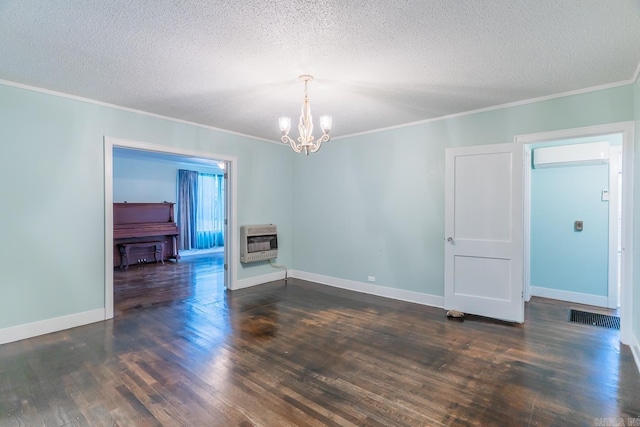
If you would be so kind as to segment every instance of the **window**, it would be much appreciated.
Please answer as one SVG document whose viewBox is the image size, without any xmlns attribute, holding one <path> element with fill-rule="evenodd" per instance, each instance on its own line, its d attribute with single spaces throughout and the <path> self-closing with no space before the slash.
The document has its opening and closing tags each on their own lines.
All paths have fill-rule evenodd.
<svg viewBox="0 0 640 427">
<path fill-rule="evenodd" d="M 225 212 L 224 203 L 224 175 L 201 173 L 194 171 L 178 170 L 178 224 L 180 228 L 180 250 L 199 249 L 207 249 L 224 245 L 224 216 Z"/>
</svg>

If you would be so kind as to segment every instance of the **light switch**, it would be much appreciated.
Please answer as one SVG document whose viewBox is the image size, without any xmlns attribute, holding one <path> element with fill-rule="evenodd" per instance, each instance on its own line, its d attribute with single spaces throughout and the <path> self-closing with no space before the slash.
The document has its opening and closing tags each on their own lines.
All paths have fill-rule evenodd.
<svg viewBox="0 0 640 427">
<path fill-rule="evenodd" d="M 607 190 L 602 190 L 601 200 L 604 201 L 609 201 L 610 199 L 609 195 L 609 191 Z"/>
<path fill-rule="evenodd" d="M 574 222 L 574 230 L 578 232 L 583 231 L 583 221 L 582 221 L 579 220 Z"/>
</svg>

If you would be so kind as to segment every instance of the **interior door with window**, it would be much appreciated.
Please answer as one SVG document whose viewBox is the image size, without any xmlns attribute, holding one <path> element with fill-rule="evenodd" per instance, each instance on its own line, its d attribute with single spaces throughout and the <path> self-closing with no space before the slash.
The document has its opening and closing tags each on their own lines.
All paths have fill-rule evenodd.
<svg viewBox="0 0 640 427">
<path fill-rule="evenodd" d="M 522 176 L 523 148 L 521 144 L 510 143 L 481 146 L 454 148 L 446 150 L 445 189 L 445 309 L 520 323 L 524 322 L 523 277 L 523 199 Z"/>
</svg>

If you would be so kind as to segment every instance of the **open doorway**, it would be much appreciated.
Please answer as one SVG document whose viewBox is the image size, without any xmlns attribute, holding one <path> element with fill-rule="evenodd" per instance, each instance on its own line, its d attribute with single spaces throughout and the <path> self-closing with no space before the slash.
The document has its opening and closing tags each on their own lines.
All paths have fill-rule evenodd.
<svg viewBox="0 0 640 427">
<path fill-rule="evenodd" d="M 109 318 L 125 309 L 144 307 L 181 300 L 193 297 L 204 303 L 211 302 L 233 286 L 232 249 L 234 239 L 231 224 L 235 223 L 234 196 L 235 158 L 226 156 L 105 137 L 105 317 Z M 114 266 L 114 260 L 109 258 L 120 241 L 120 230 L 118 226 L 118 240 L 114 239 L 114 201 L 126 206 L 128 202 L 172 207 L 172 220 L 179 231 L 181 208 L 178 202 L 179 184 L 177 175 L 179 169 L 188 170 L 204 177 L 204 184 L 217 184 L 218 188 L 210 188 L 216 192 L 205 193 L 205 197 L 215 196 L 216 209 L 204 210 L 205 219 L 193 224 L 193 237 L 210 244 L 202 253 L 184 257 L 180 255 L 179 238 L 182 232 L 175 236 L 176 255 L 173 260 L 131 256 L 127 267 Z M 160 236 L 157 240 L 168 241 L 172 236 Z M 148 179 L 140 178 L 140 172 L 146 170 Z"/>
<path fill-rule="evenodd" d="M 607 153 L 607 164 L 598 171 L 580 171 L 584 179 L 586 172 L 590 181 L 596 173 L 600 175 L 601 183 L 595 183 L 597 200 L 592 199 L 591 203 L 600 203 L 600 214 L 604 209 L 605 233 L 604 247 L 600 247 L 600 262 L 604 264 L 604 270 L 600 268 L 600 287 L 597 291 L 579 292 L 535 287 L 538 283 L 532 283 L 532 246 L 535 242 L 534 230 L 531 229 L 532 217 L 536 212 L 532 210 L 531 167 L 525 167 L 524 184 L 525 213 L 524 266 L 524 283 L 525 299 L 528 300 L 532 294 L 566 300 L 605 307 L 617 306 L 619 293 L 620 307 L 621 333 L 620 338 L 623 343 L 629 343 L 630 337 L 633 304 L 631 299 L 632 257 L 632 229 L 633 207 L 630 202 L 633 177 L 633 126 L 630 122 L 592 127 L 520 136 L 516 137 L 516 142 L 523 143 L 525 154 L 525 164 L 531 164 L 531 151 L 538 147 L 574 143 L 587 143 L 617 138 L 621 142 L 610 146 L 618 146 L 621 153 L 618 158 L 615 148 Z M 577 236 L 584 228 L 595 221 L 582 223 L 580 217 L 572 218 L 570 222 L 565 220 L 562 226 L 572 230 L 565 230 Z M 555 192 L 554 182 L 559 183 L 562 178 L 556 171 L 550 182 L 549 191 Z M 580 188 L 569 189 L 571 195 L 582 190 L 582 182 L 579 177 Z M 620 263 L 618 263 L 618 238 L 620 242 Z M 622 166 L 622 174 L 618 175 L 618 164 Z M 582 301 L 571 300 L 576 298 L 587 298 Z M 616 181 L 619 176 L 622 181 L 621 185 Z M 567 270 L 576 266 L 565 265 Z M 556 268 L 559 273 L 564 267 Z M 615 200 L 609 200 L 612 193 Z M 618 198 L 621 208 L 618 212 Z M 610 237 L 607 230 L 612 230 Z"/>
<path fill-rule="evenodd" d="M 532 162 L 528 162 L 530 211 L 530 279 L 532 295 L 594 306 L 616 309 L 618 305 L 618 262 L 617 251 L 619 237 L 617 219 L 620 214 L 618 210 L 619 191 L 618 182 L 618 159 L 615 153 L 620 151 L 622 138 L 619 134 L 592 137 L 565 139 L 526 145 L 532 155 Z"/>
</svg>

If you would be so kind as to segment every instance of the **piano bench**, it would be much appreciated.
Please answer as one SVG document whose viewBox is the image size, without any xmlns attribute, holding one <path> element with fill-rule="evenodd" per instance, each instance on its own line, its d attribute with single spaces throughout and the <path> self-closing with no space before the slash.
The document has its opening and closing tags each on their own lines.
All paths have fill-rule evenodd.
<svg viewBox="0 0 640 427">
<path fill-rule="evenodd" d="M 152 248 L 154 249 L 154 260 L 157 262 L 162 262 L 164 265 L 164 250 L 166 241 L 151 241 L 147 242 L 142 242 L 124 243 L 118 245 L 121 258 L 120 268 L 124 268 L 126 269 L 129 265 L 130 253 L 130 249 L 139 247 Z"/>
</svg>

